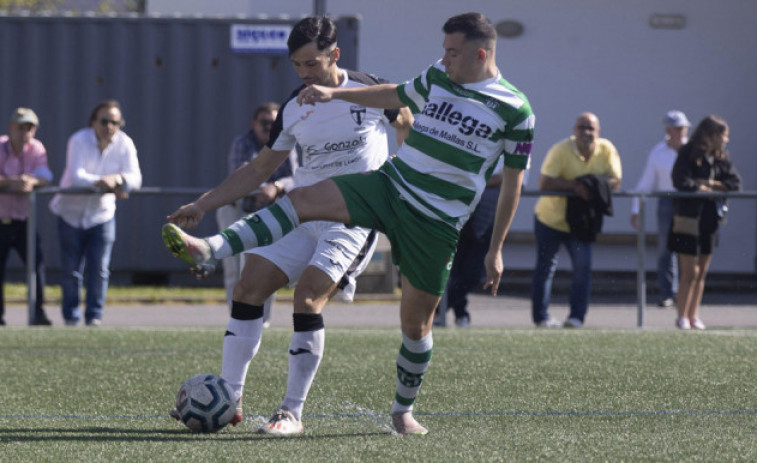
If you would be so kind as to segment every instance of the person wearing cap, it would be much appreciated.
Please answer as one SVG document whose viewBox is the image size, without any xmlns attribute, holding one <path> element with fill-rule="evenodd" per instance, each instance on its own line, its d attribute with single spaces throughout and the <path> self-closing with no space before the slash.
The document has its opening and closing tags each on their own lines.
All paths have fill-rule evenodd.
<svg viewBox="0 0 757 463">
<path fill-rule="evenodd" d="M 672 110 L 666 113 L 662 121 L 666 134 L 665 139 L 654 146 L 648 156 L 642 175 L 633 191 L 646 193 L 653 192 L 669 192 L 675 190 L 671 178 L 671 172 L 680 147 L 686 143 L 690 123 L 687 117 L 682 111 Z M 673 307 L 678 285 L 678 272 L 676 255 L 668 249 L 667 242 L 673 219 L 673 199 L 668 197 L 659 197 L 657 203 L 657 231 L 658 235 L 657 246 L 658 255 L 657 262 L 657 280 L 659 296 L 658 306 L 662 308 Z M 632 199 L 632 207 L 630 219 L 633 228 L 638 228 L 639 200 L 637 196 Z"/>
<path fill-rule="evenodd" d="M 18 107 L 11 115 L 8 129 L 10 134 L 0 136 L 0 191 L 6 194 L 0 194 L 0 325 L 5 325 L 4 314 L 4 297 L 2 285 L 5 281 L 5 267 L 11 250 L 15 249 L 22 261 L 26 264 L 27 252 L 27 222 L 29 211 L 29 199 L 27 194 L 7 194 L 8 193 L 27 193 L 38 187 L 49 185 L 52 180 L 52 173 L 48 166 L 46 148 L 35 136 L 39 121 L 34 111 L 28 108 Z M 35 232 L 36 248 L 35 260 L 36 282 L 36 298 L 35 313 L 31 325 L 52 325 L 43 310 L 44 298 L 45 276 L 44 260 L 39 232 Z"/>
<path fill-rule="evenodd" d="M 81 319 L 80 298 L 83 279 L 86 284 L 86 296 L 84 320 L 88 326 L 101 326 L 103 311 L 108 284 L 111 252 L 116 239 L 116 224 L 115 220 L 116 198 L 127 198 L 128 192 L 141 187 L 142 177 L 138 161 L 136 148 L 132 139 L 121 130 L 124 124 L 119 103 L 114 100 L 105 100 L 95 106 L 90 115 L 89 126 L 74 133 L 68 140 L 65 169 L 60 184 L 61 188 L 88 188 L 104 194 L 56 194 L 50 202 L 50 209 L 58 218 L 58 231 L 61 250 L 62 292 L 62 311 L 66 326 L 76 326 Z"/>
</svg>

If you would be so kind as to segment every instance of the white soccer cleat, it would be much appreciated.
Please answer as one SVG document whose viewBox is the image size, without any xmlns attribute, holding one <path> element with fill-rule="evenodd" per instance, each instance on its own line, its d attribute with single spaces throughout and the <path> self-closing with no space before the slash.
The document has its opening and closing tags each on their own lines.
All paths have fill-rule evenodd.
<svg viewBox="0 0 757 463">
<path fill-rule="evenodd" d="M 271 419 L 259 429 L 259 433 L 274 435 L 286 435 L 299 434 L 304 432 L 304 428 L 301 422 L 295 418 L 291 412 L 285 406 L 276 411 Z"/>
</svg>

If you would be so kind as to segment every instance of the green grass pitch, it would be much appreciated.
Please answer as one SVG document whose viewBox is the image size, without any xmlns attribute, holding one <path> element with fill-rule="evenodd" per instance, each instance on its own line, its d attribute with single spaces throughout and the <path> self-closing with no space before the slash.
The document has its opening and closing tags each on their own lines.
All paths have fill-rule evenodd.
<svg viewBox="0 0 757 463">
<path fill-rule="evenodd" d="M 279 404 L 285 391 L 289 329 L 266 329 L 260 352 L 250 367 L 244 398 L 245 422 L 212 435 L 195 435 L 166 415 L 182 382 L 196 373 L 220 373 L 222 329 L 50 329 L 10 328 L 0 331 L 0 462 L 213 461 L 245 462 L 264 461 L 508 461 L 757 461 L 757 330 L 739 330 L 695 332 L 615 330 L 453 329 L 434 332 L 434 356 L 416 404 L 416 416 L 431 432 L 425 437 L 392 435 L 388 413 L 394 392 L 396 357 L 400 341 L 398 329 L 327 329 L 325 356 L 305 407 L 305 434 L 291 438 L 264 437 L 255 432 Z"/>
</svg>

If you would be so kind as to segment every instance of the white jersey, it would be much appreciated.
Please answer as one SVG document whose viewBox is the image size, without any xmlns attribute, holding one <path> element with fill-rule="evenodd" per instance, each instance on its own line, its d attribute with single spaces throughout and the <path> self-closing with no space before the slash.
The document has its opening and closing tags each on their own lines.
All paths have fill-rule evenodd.
<svg viewBox="0 0 757 463">
<path fill-rule="evenodd" d="M 485 81 L 461 85 L 452 82 L 444 71 L 441 63 L 437 62 L 417 77 L 399 86 L 398 95 L 414 114 L 415 118 L 412 130 L 395 157 L 384 165 L 381 171 L 389 176 L 406 201 L 422 213 L 460 230 L 477 204 L 499 157 L 504 155 L 504 166 L 526 170 L 533 141 L 534 117 L 527 98 L 500 75 Z"/>
<path fill-rule="evenodd" d="M 337 175 L 365 172 L 378 169 L 388 158 L 387 125 L 396 119 L 398 111 L 369 108 L 340 100 L 334 100 L 314 105 L 298 105 L 295 100 L 302 86 L 283 104 L 271 132 L 268 146 L 277 151 L 288 151 L 299 145 L 302 155 L 302 162 L 295 174 L 295 187 L 306 186 Z M 342 88 L 362 87 L 385 82 L 366 73 L 342 70 L 343 76 Z"/>
</svg>

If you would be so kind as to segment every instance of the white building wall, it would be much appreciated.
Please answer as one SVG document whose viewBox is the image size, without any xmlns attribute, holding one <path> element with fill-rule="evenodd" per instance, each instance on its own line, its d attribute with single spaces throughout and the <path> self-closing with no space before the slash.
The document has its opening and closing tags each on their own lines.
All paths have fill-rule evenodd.
<svg viewBox="0 0 757 463">
<path fill-rule="evenodd" d="M 603 135 L 616 143 L 624 163 L 623 190 L 632 189 L 640 175 L 649 149 L 664 136 L 660 120 L 667 109 L 682 109 L 695 124 L 709 113 L 725 117 L 731 128 L 730 152 L 744 179 L 744 190 L 757 191 L 757 53 L 757 2 L 750 0 L 649 0 L 615 1 L 599 0 L 470 0 L 326 0 L 326 11 L 333 16 L 361 15 L 361 38 L 358 47 L 360 68 L 397 82 L 411 78 L 442 55 L 442 23 L 452 15 L 472 10 L 484 12 L 494 23 L 510 18 L 524 24 L 524 34 L 516 39 L 499 39 L 497 57 L 502 75 L 528 95 L 538 119 L 530 186 L 535 189 L 540 165 L 550 145 L 569 135 L 577 113 L 588 110 L 600 116 Z M 714 271 L 754 272 L 757 255 L 757 200 L 739 200 L 731 202 L 731 213 L 712 266 Z M 149 0 L 148 13 L 170 14 L 176 11 L 191 14 L 301 16 L 314 13 L 314 0 Z M 636 264 L 635 256 L 625 248 L 614 248 L 610 253 L 596 252 L 596 269 L 632 269 Z M 621 198 L 615 201 L 615 216 L 606 221 L 605 232 L 632 233 L 629 221 L 630 200 Z M 654 30 L 648 23 L 651 14 L 681 14 L 687 23 L 682 30 Z M 523 199 L 512 229 L 517 232 L 532 231 L 534 197 Z M 515 268 L 531 268 L 532 259 L 526 250 L 513 259 Z M 653 208 L 647 216 L 648 229 L 654 229 Z M 646 267 L 654 268 L 651 253 Z"/>
</svg>

